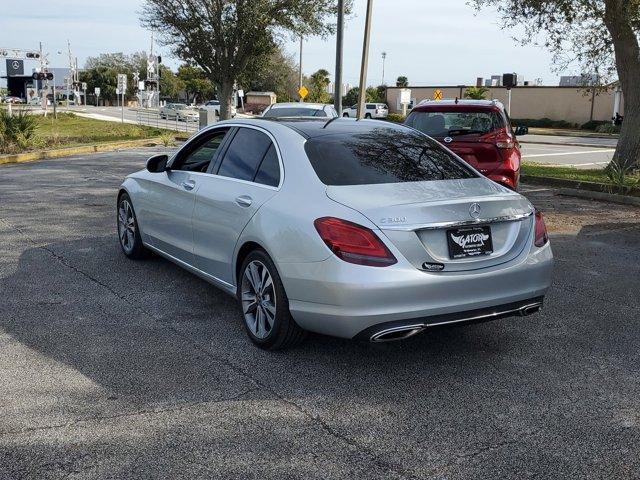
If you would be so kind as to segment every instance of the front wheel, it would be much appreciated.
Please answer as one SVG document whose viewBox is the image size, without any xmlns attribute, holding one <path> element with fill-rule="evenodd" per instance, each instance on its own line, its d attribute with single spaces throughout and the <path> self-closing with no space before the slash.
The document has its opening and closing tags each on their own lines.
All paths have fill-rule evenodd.
<svg viewBox="0 0 640 480">
<path fill-rule="evenodd" d="M 124 193 L 118 198 L 117 218 L 117 222 L 119 241 L 122 250 L 127 257 L 134 259 L 140 259 L 146 257 L 147 252 L 142 241 L 138 224 L 131 200 L 128 194 Z"/>
<path fill-rule="evenodd" d="M 248 255 L 241 266 L 237 294 L 241 308 L 247 333 L 252 342 L 261 348 L 269 350 L 287 349 L 296 345 L 302 341 L 306 335 L 305 331 L 297 325 L 290 313 L 288 299 L 275 265 L 264 250 L 255 250 Z"/>
</svg>

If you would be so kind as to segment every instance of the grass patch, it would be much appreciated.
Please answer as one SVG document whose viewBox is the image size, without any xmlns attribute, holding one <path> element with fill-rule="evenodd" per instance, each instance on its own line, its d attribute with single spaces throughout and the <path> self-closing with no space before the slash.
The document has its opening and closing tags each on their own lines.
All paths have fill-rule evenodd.
<svg viewBox="0 0 640 480">
<path fill-rule="evenodd" d="M 567 180 L 596 183 L 609 186 L 613 186 L 621 189 L 633 187 L 640 185 L 640 173 L 627 173 L 616 175 L 615 169 L 611 169 L 608 173 L 606 169 L 579 169 L 572 167 L 561 167 L 549 166 L 532 163 L 523 163 L 521 169 L 522 174 L 530 176 L 555 178 Z"/>
<path fill-rule="evenodd" d="M 38 139 L 33 146 L 37 148 L 74 146 L 78 145 L 155 138 L 167 133 L 167 131 L 159 128 L 91 119 L 77 116 L 71 113 L 59 113 L 56 119 L 52 115 L 46 116 L 34 116 L 36 120 L 36 135 Z"/>
<path fill-rule="evenodd" d="M 561 167 L 549 166 L 532 163 L 522 163 L 522 174 L 531 176 L 546 177 L 597 183 L 611 183 L 604 169 L 579 169 L 572 167 Z"/>
</svg>

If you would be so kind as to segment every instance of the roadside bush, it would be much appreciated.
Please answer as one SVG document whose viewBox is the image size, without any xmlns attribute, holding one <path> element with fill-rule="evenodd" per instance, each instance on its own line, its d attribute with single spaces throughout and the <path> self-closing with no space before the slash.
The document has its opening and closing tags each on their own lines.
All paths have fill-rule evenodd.
<svg viewBox="0 0 640 480">
<path fill-rule="evenodd" d="M 563 120 L 554 120 L 547 118 L 543 118 L 541 119 L 512 119 L 512 124 L 519 126 L 526 126 L 534 128 L 544 128 L 567 129 L 574 129 L 578 127 L 578 124 L 567 122 Z"/>
<path fill-rule="evenodd" d="M 609 134 L 613 134 L 620 133 L 622 127 L 611 124 L 613 123 L 608 122 L 597 127 L 596 130 L 597 133 Z"/>
<path fill-rule="evenodd" d="M 406 118 L 402 114 L 396 113 L 389 113 L 386 120 L 396 123 L 404 123 L 404 122 Z"/>
<path fill-rule="evenodd" d="M 580 128 L 584 130 L 596 131 L 599 126 L 607 124 L 611 124 L 611 122 L 607 121 L 598 121 L 594 120 L 584 123 Z"/>
<path fill-rule="evenodd" d="M 0 153 L 18 153 L 25 150 L 31 146 L 35 140 L 36 122 L 35 117 L 24 110 L 14 111 L 12 116 L 9 115 L 8 111 L 0 110 Z"/>
<path fill-rule="evenodd" d="M 167 147 L 176 145 L 175 144 L 175 135 L 174 135 L 170 133 L 162 133 L 159 137 L 160 140 L 163 145 L 163 146 Z"/>
<path fill-rule="evenodd" d="M 251 113 L 257 115 L 262 114 L 267 107 L 267 105 L 256 103 L 248 103 L 244 105 L 244 109 L 245 113 Z"/>
</svg>

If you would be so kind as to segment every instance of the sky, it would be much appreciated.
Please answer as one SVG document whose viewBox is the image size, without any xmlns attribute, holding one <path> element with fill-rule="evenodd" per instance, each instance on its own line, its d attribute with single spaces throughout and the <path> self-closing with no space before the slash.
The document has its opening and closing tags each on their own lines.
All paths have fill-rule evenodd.
<svg viewBox="0 0 640 480">
<path fill-rule="evenodd" d="M 478 14 L 463 0 L 374 0 L 368 83 L 374 85 L 382 83 L 382 51 L 387 52 L 385 82 L 392 85 L 399 75 L 407 76 L 412 85 L 475 84 L 477 76 L 515 72 L 529 80 L 540 78 L 548 85 L 557 85 L 559 73 L 552 70 L 550 53 L 540 47 L 520 45 L 511 38 L 521 32 L 500 30 L 494 11 L 484 11 Z M 67 39 L 71 42 L 72 52 L 82 67 L 87 57 L 109 52 L 149 51 L 151 33 L 140 27 L 139 14 L 142 8 L 142 0 L 111 0 L 107 2 L 93 2 L 85 0 L 56 0 L 49 2 L 38 2 L 37 8 L 19 8 L 15 0 L 0 0 L 0 48 L 36 49 L 40 40 L 54 68 L 68 66 Z M 354 12 L 346 22 L 344 56 L 344 83 L 358 84 L 366 0 L 355 0 Z M 305 40 L 303 52 L 303 69 L 308 75 L 322 67 L 333 73 L 335 67 L 335 37 L 322 38 L 314 37 Z M 284 36 L 286 50 L 297 59 L 299 41 Z M 167 65 L 174 69 L 179 63 L 168 56 L 166 49 L 156 47 Z M 0 64 L 0 75 L 6 74 L 6 66 L 4 60 Z M 34 64 L 26 62 L 25 70 L 30 72 Z M 569 71 L 562 73 L 575 74 L 580 72 Z"/>
</svg>

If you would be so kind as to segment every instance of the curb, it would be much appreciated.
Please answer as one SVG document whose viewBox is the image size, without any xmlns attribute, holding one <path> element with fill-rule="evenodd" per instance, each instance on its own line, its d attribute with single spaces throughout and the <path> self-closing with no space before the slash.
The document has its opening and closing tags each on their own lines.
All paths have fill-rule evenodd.
<svg viewBox="0 0 640 480">
<path fill-rule="evenodd" d="M 522 140 L 518 142 L 525 145 L 530 144 L 560 146 L 565 146 L 584 147 L 600 149 L 614 149 L 617 147 L 614 145 L 603 145 L 584 143 L 564 143 L 556 142 L 534 141 L 522 141 Z"/>
<path fill-rule="evenodd" d="M 33 161 L 58 158 L 80 154 L 113 151 L 125 148 L 144 146 L 154 146 L 158 144 L 158 138 L 145 139 L 122 142 L 117 142 L 89 145 L 84 145 L 52 150 L 31 152 L 20 154 L 0 156 L 0 165 L 6 164 L 32 162 Z"/>
<path fill-rule="evenodd" d="M 522 180 L 524 183 L 544 186 L 550 186 L 560 188 L 559 193 L 562 195 L 597 200 L 640 206 L 640 189 L 633 189 L 626 195 L 610 193 L 606 191 L 607 186 L 599 183 L 578 181 L 548 177 L 522 175 Z"/>
<path fill-rule="evenodd" d="M 559 195 L 568 196 L 592 200 L 595 200 L 621 204 L 637 206 L 640 207 L 640 198 L 636 197 L 616 194 L 612 194 L 601 192 L 589 191 L 565 188 L 559 190 Z"/>
</svg>

